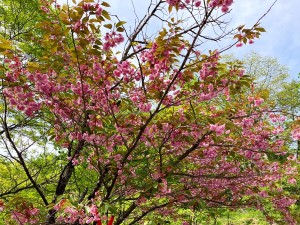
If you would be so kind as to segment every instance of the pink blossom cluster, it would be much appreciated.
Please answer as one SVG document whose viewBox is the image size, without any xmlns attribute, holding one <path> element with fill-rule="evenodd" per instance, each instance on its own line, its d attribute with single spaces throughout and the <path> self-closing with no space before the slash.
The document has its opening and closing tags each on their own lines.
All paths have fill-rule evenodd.
<svg viewBox="0 0 300 225">
<path fill-rule="evenodd" d="M 16 79 L 22 76 L 23 80 L 25 75 L 30 82 L 36 83 L 35 84 L 36 89 L 34 93 L 28 83 L 23 83 L 19 85 L 4 89 L 3 92 L 5 96 L 9 98 L 9 103 L 20 111 L 24 111 L 27 116 L 33 116 L 35 112 L 36 112 L 42 107 L 42 102 L 38 98 L 37 92 L 39 92 L 46 96 L 46 98 L 51 98 L 53 93 L 61 92 L 61 86 L 54 82 L 50 80 L 53 74 L 52 70 L 49 71 L 49 74 L 43 74 L 38 72 L 32 73 L 22 67 L 24 66 L 16 59 L 8 62 L 11 70 L 6 73 L 7 78 L 11 83 L 19 81 Z"/>
<path fill-rule="evenodd" d="M 243 45 L 242 41 L 240 40 L 236 45 L 236 47 L 242 47 Z M 251 38 L 248 43 L 251 44 L 255 43 L 254 42 L 253 38 L 252 40 Z"/>
<path fill-rule="evenodd" d="M 66 208 L 65 206 L 64 212 L 63 210 L 64 215 L 61 215 L 57 217 L 57 222 L 62 223 L 60 222 L 69 223 L 74 223 L 78 221 L 82 224 L 83 222 L 83 218 L 85 218 L 85 215 L 84 210 L 78 210 L 74 207 L 67 206 Z"/>
<path fill-rule="evenodd" d="M 209 6 L 212 7 L 221 7 L 222 12 L 225 13 L 229 11 L 229 7 L 233 4 L 233 0 L 211 0 Z"/>
<path fill-rule="evenodd" d="M 293 128 L 291 132 L 292 137 L 295 141 L 300 140 L 300 127 L 295 127 L 297 128 Z"/>
<path fill-rule="evenodd" d="M 49 13 L 50 12 L 49 8 L 48 8 L 45 6 L 41 6 L 40 9 L 46 13 Z"/>
<path fill-rule="evenodd" d="M 286 116 L 279 114 L 273 113 L 271 113 L 268 115 L 270 119 L 273 123 L 282 123 L 286 121 Z"/>
<path fill-rule="evenodd" d="M 102 14 L 102 10 L 103 12 L 102 6 L 101 8 L 99 4 L 95 4 L 97 5 L 94 7 L 96 7 L 96 11 L 95 12 L 97 17 L 100 17 Z"/>
<path fill-rule="evenodd" d="M 190 4 L 192 2 L 195 7 L 200 7 L 201 5 L 201 1 L 199 0 L 183 0 L 185 1 L 181 0 L 168 0 L 166 1 L 169 5 L 173 6 L 177 6 L 178 5 L 180 9 L 181 9 L 185 8 L 185 4 Z"/>
<path fill-rule="evenodd" d="M 224 124 L 220 125 L 216 124 L 211 124 L 210 126 L 210 130 L 215 132 L 217 136 L 221 136 L 220 135 L 224 134 L 225 130 L 225 126 Z"/>
<path fill-rule="evenodd" d="M 79 222 L 79 224 L 94 224 L 92 223 L 98 221 L 101 219 L 98 211 L 98 207 L 94 204 L 89 205 L 91 206 L 85 207 L 85 210 L 81 209 L 78 209 L 73 206 L 63 206 L 64 204 L 65 203 L 61 204 L 60 203 L 56 205 L 55 204 L 54 209 L 57 211 L 59 215 L 56 222 L 71 223 Z"/>
<path fill-rule="evenodd" d="M 259 107 L 264 101 L 264 99 L 259 97 L 254 97 L 250 96 L 249 98 L 248 96 L 248 100 L 253 103 L 255 107 Z"/>
<path fill-rule="evenodd" d="M 83 10 L 86 12 L 91 11 L 95 11 L 96 16 L 99 16 L 97 17 L 101 16 L 103 10 L 99 3 L 84 3 L 82 6 Z"/>
<path fill-rule="evenodd" d="M 39 221 L 38 217 L 37 217 L 39 213 L 39 209 L 32 207 L 26 208 L 25 206 L 24 208 L 18 207 L 18 209 L 17 210 L 13 210 L 11 214 L 12 219 L 18 223 L 20 225 L 30 224 L 34 224 L 38 222 Z"/>
<path fill-rule="evenodd" d="M 135 71 L 132 66 L 128 61 L 123 61 L 125 62 L 119 63 L 118 62 L 117 67 L 113 72 L 113 74 L 117 77 L 122 77 L 122 78 L 126 84 L 127 83 L 131 81 L 135 78 L 134 75 L 136 74 Z"/>
<path fill-rule="evenodd" d="M 273 201 L 276 202 L 277 207 L 281 208 L 282 209 L 289 207 L 297 201 L 298 200 L 290 198 L 286 197 L 283 197 L 283 196 L 279 199 Z"/>
<path fill-rule="evenodd" d="M 105 51 L 109 51 L 112 47 L 116 47 L 116 46 L 124 41 L 124 38 L 122 34 L 121 33 L 117 33 L 113 31 L 109 33 L 106 33 L 105 37 L 104 38 L 105 41 L 103 45 L 103 50 Z"/>
<path fill-rule="evenodd" d="M 9 98 L 9 103 L 13 106 L 15 106 L 18 110 L 23 111 L 24 111 L 27 116 L 33 116 L 33 114 L 41 108 L 41 103 L 35 101 L 34 99 L 34 95 L 33 93 L 28 91 L 28 86 L 27 88 L 26 84 L 24 88 L 20 87 L 20 86 L 8 89 L 4 89 L 3 92 L 5 96 Z"/>
<path fill-rule="evenodd" d="M 250 117 L 251 118 L 244 118 L 243 121 L 243 126 L 244 128 L 248 127 L 252 127 L 254 123 L 254 119 Z"/>
<path fill-rule="evenodd" d="M 211 60 L 202 64 L 202 69 L 200 71 L 200 77 L 203 81 L 204 80 L 208 77 L 215 77 L 217 74 L 216 68 L 219 60 L 220 56 L 218 52 L 216 52 L 211 56 Z"/>
</svg>

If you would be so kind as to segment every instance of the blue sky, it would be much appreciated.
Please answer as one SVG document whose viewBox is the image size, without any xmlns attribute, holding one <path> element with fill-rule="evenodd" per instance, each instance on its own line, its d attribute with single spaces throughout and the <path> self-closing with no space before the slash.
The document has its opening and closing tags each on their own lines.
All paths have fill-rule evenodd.
<svg viewBox="0 0 300 225">
<path fill-rule="evenodd" d="M 290 74 L 292 78 L 296 79 L 300 70 L 300 0 L 278 0 L 266 17 L 263 18 L 260 25 L 268 31 L 262 35 L 260 39 L 255 41 L 255 44 L 246 46 L 242 48 L 231 50 L 240 56 L 252 51 L 256 51 L 263 55 L 268 56 L 276 57 L 280 63 L 288 66 L 290 70 Z M 252 24 L 265 13 L 274 1 L 272 0 L 236 0 L 232 10 L 232 14 L 233 22 L 239 24 Z"/>
<path fill-rule="evenodd" d="M 234 53 L 237 57 L 241 57 L 244 55 L 253 51 L 257 52 L 264 56 L 271 56 L 277 58 L 280 63 L 289 67 L 290 71 L 290 76 L 295 79 L 297 78 L 300 71 L 300 0 L 277 0 L 277 1 L 269 13 L 261 20 L 261 26 L 265 28 L 267 32 L 262 34 L 261 38 L 255 40 L 255 44 L 243 46 L 242 48 L 233 48 L 227 53 Z M 247 27 L 251 27 L 262 15 L 268 11 L 269 7 L 273 4 L 274 0 L 235 0 L 231 13 L 227 15 L 227 20 L 231 20 L 231 27 L 235 27 L 244 23 Z M 113 14 L 117 14 L 121 20 L 128 21 L 127 26 L 134 27 L 135 16 L 132 4 L 134 4 L 136 13 L 141 17 L 145 11 L 150 1 L 151 0 L 106 0 L 111 6 L 110 10 Z M 58 0 L 61 2 L 66 2 L 66 0 Z"/>
</svg>

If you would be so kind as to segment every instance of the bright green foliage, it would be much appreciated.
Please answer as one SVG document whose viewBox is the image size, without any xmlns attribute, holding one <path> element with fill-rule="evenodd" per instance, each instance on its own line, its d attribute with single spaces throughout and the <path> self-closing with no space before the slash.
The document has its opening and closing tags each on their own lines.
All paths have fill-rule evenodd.
<svg viewBox="0 0 300 225">
<path fill-rule="evenodd" d="M 37 43 L 34 43 L 34 38 L 40 35 L 40 31 L 36 24 L 40 21 L 46 17 L 41 13 L 38 0 L 0 0 L 0 41 L 3 37 L 3 39 L 10 40 L 17 44 L 18 48 L 23 50 L 26 54 L 27 59 L 30 55 L 30 60 L 35 60 L 35 56 L 40 52 Z M 0 51 L 1 49 L 1 43 L 0 45 Z"/>
<path fill-rule="evenodd" d="M 283 109 L 285 112 L 291 116 L 292 120 L 296 120 L 299 115 L 300 111 L 300 85 L 299 81 L 293 80 L 293 81 L 286 83 L 285 82 L 282 86 L 281 91 L 276 94 L 276 102 L 279 108 Z"/>
<path fill-rule="evenodd" d="M 284 65 L 280 64 L 276 58 L 268 56 L 263 56 L 257 52 L 253 52 L 246 55 L 239 60 L 242 64 L 246 74 L 254 81 L 254 90 L 263 94 L 268 98 L 273 101 L 277 98 L 276 95 L 279 91 L 283 89 L 283 84 L 287 83 L 287 79 L 289 76 L 288 72 L 288 68 Z M 237 60 L 234 55 L 228 55 L 223 59 L 226 61 L 233 61 Z"/>
</svg>

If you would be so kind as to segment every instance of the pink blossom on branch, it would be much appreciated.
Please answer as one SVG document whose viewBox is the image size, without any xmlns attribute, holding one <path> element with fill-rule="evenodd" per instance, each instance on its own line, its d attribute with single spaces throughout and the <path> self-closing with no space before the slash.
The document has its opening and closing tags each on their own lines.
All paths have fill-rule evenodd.
<svg viewBox="0 0 300 225">
<path fill-rule="evenodd" d="M 291 132 L 292 137 L 295 141 L 300 140 L 300 128 L 298 127 L 294 128 L 293 128 Z"/>
</svg>

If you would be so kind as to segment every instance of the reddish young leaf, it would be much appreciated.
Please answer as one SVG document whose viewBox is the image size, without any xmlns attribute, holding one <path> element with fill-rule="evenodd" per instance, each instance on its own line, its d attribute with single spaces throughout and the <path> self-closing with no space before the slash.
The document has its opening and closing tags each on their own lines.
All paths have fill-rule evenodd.
<svg viewBox="0 0 300 225">
<path fill-rule="evenodd" d="M 114 220 L 114 216 L 111 216 L 109 221 L 108 224 L 108 225 L 112 225 Z"/>
</svg>

